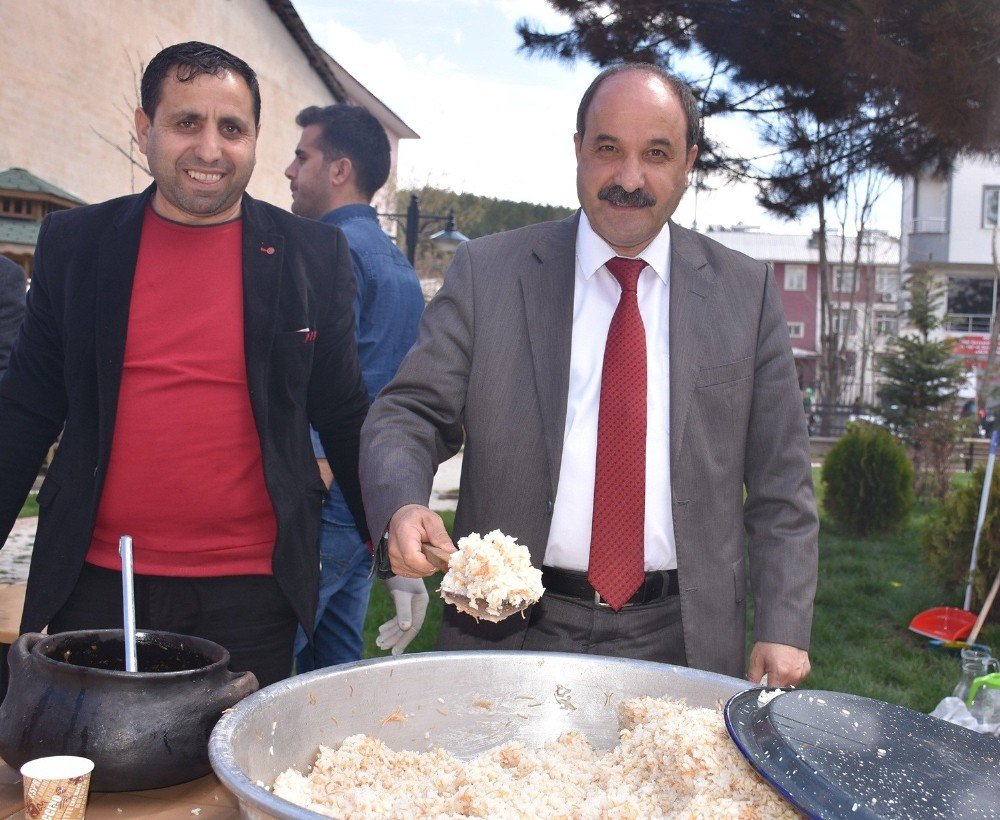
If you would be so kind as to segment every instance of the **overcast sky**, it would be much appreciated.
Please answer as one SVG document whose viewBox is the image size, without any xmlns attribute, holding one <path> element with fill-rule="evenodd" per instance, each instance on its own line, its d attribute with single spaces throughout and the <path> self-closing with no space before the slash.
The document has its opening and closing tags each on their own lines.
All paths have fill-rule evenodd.
<svg viewBox="0 0 1000 820">
<path fill-rule="evenodd" d="M 380 0 L 372 3 L 355 0 L 293 0 L 296 8 L 316 42 L 422 137 L 401 142 L 399 178 L 400 187 L 428 185 L 501 198 L 576 207 L 575 164 L 572 139 L 578 100 L 598 69 L 588 63 L 567 64 L 520 54 L 514 24 L 525 17 L 555 32 L 566 28 L 566 20 L 542 0 Z M 742 223 L 781 233 L 807 233 L 815 227 L 812 215 L 794 224 L 770 216 L 755 204 L 752 186 L 726 186 L 710 192 L 687 193 L 675 217 L 681 224 L 706 229 L 709 225 Z M 899 186 L 895 186 L 879 201 L 875 225 L 898 236 L 900 219 Z M 732 146 L 746 146 L 751 153 L 758 149 L 751 130 L 736 123 L 710 123 L 710 134 Z"/>
</svg>

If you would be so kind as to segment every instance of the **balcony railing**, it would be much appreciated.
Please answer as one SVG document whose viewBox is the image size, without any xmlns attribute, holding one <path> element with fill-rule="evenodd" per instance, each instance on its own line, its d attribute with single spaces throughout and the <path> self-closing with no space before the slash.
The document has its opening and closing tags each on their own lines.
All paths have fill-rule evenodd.
<svg viewBox="0 0 1000 820">
<path fill-rule="evenodd" d="M 992 325 L 990 314 L 962 314 L 952 313 L 946 315 L 944 320 L 943 329 L 950 332 L 961 333 L 990 333 Z"/>
<path fill-rule="evenodd" d="M 947 217 L 917 217 L 912 220 L 911 227 L 911 233 L 947 233 Z"/>
</svg>

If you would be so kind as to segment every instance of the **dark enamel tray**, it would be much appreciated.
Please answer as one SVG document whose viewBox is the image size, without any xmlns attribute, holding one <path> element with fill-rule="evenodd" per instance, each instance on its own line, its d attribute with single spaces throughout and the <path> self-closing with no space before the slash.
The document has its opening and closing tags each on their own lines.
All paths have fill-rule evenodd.
<svg viewBox="0 0 1000 820">
<path fill-rule="evenodd" d="M 845 693 L 801 690 L 785 690 L 763 705 L 759 702 L 764 689 L 754 688 L 734 695 L 725 706 L 725 721 L 731 737 L 753 767 L 798 809 L 811 818 L 1000 818 L 1000 740 L 897 705 Z"/>
</svg>

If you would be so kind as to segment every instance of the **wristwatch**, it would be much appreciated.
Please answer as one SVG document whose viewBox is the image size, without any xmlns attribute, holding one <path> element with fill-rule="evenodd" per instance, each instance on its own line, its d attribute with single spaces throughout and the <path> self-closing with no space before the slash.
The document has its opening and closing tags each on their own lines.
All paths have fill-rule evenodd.
<svg viewBox="0 0 1000 820">
<path fill-rule="evenodd" d="M 371 575 L 378 578 L 383 579 L 393 576 L 388 551 L 388 546 L 389 530 L 386 529 L 374 550 L 373 561 Z"/>
</svg>

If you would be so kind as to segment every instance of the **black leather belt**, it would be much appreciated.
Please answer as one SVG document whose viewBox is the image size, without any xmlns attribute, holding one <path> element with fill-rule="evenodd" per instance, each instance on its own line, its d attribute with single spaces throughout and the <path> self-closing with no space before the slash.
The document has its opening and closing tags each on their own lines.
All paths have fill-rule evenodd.
<svg viewBox="0 0 1000 820">
<path fill-rule="evenodd" d="M 542 566 L 542 582 L 546 592 L 591 602 L 599 606 L 609 606 L 589 582 L 585 572 Z M 628 606 L 649 603 L 680 594 L 677 570 L 646 572 L 643 584 L 624 606 Z"/>
</svg>

